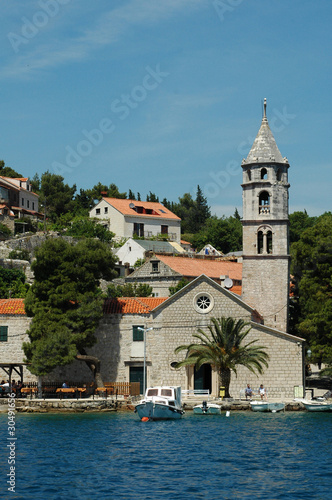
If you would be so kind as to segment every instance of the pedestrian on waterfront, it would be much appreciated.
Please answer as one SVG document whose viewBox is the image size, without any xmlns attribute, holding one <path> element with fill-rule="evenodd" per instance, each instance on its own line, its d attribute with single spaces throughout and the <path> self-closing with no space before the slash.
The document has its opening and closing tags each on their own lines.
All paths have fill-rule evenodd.
<svg viewBox="0 0 332 500">
<path fill-rule="evenodd" d="M 69 386 L 67 381 L 66 381 L 62 384 L 62 388 L 69 388 Z"/>
<path fill-rule="evenodd" d="M 266 399 L 267 399 L 266 391 L 262 383 L 259 388 L 259 393 L 261 397 L 261 400 Z"/>
<path fill-rule="evenodd" d="M 248 398 L 248 396 L 251 401 L 252 399 L 252 393 L 253 393 L 251 388 L 249 383 L 248 385 L 247 383 L 247 386 L 245 390 L 245 396 L 247 401 Z"/>
<path fill-rule="evenodd" d="M 16 387 L 16 395 L 17 397 L 21 397 L 22 393 L 21 395 L 21 390 L 23 386 L 23 384 L 21 380 L 19 380 Z"/>
</svg>

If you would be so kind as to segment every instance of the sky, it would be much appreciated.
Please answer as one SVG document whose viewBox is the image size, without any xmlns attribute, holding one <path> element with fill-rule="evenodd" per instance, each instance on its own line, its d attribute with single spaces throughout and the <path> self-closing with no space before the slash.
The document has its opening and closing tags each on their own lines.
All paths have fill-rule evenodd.
<svg viewBox="0 0 332 500">
<path fill-rule="evenodd" d="M 0 87 L 1 117 L 0 140 L 0 159 L 25 177 L 41 176 L 46 171 L 62 176 L 65 182 L 78 190 L 91 188 L 99 182 L 106 185 L 116 184 L 121 192 L 139 192 L 143 201 L 150 191 L 162 199 L 176 202 L 186 192 L 196 197 L 197 185 L 201 187 L 213 214 L 230 216 L 237 208 L 242 215 L 242 159 L 247 156 L 261 124 L 263 99 L 267 98 L 267 117 L 281 154 L 289 159 L 290 212 L 306 210 L 311 217 L 331 210 L 332 48 L 332 2 L 328 0 L 124 0 L 38 0 L 1 2 Z"/>
</svg>

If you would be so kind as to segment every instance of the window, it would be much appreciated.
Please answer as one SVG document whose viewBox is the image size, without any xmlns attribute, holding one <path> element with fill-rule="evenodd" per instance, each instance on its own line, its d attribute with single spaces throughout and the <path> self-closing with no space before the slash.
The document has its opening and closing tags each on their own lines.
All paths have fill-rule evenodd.
<svg viewBox="0 0 332 500">
<path fill-rule="evenodd" d="M 267 240 L 267 252 L 268 254 L 272 254 L 272 231 L 267 231 L 267 236 L 266 234 Z"/>
<path fill-rule="evenodd" d="M 258 254 L 262 254 L 263 252 L 263 232 L 259 230 L 257 238 L 257 242 Z"/>
<path fill-rule="evenodd" d="M 166 234 L 167 236 L 168 232 L 168 226 L 166 225 L 161 225 L 161 234 Z"/>
<path fill-rule="evenodd" d="M 259 199 L 259 213 L 262 214 L 269 214 L 270 212 L 270 196 L 268 192 L 266 191 L 264 191 L 260 194 Z"/>
<path fill-rule="evenodd" d="M 0 326 L 0 341 L 3 342 L 7 342 L 8 340 L 8 326 Z"/>
<path fill-rule="evenodd" d="M 133 325 L 133 340 L 134 342 L 139 341 L 143 341 L 144 339 L 144 333 L 143 331 L 138 329 L 139 328 L 144 328 L 144 326 L 142 325 Z"/>
<path fill-rule="evenodd" d="M 272 232 L 271 228 L 265 226 L 261 228 L 260 228 L 257 233 L 257 253 L 260 254 L 272 254 L 273 250 L 272 241 Z"/>
<path fill-rule="evenodd" d="M 277 181 L 281 181 L 282 179 L 282 171 L 280 167 L 277 172 Z"/>
<path fill-rule="evenodd" d="M 134 225 L 133 234 L 139 237 L 143 237 L 144 235 L 144 224 L 142 223 L 134 223 Z"/>
<path fill-rule="evenodd" d="M 261 179 L 263 180 L 267 180 L 267 170 L 266 168 L 262 168 L 261 171 Z"/>
<path fill-rule="evenodd" d="M 32 210 L 36 209 L 35 208 L 35 204 L 36 203 L 32 202 Z"/>
<path fill-rule="evenodd" d="M 27 208 L 29 208 L 29 200 L 27 200 Z"/>
<path fill-rule="evenodd" d="M 108 212 L 108 207 L 104 207 L 104 213 L 107 214 Z"/>
<path fill-rule="evenodd" d="M 152 266 L 152 272 L 155 273 L 159 272 L 159 261 L 153 261 L 151 262 Z"/>
<path fill-rule="evenodd" d="M 194 307 L 196 311 L 203 314 L 208 312 L 211 311 L 214 305 L 214 301 L 212 296 L 208 293 L 200 293 L 195 296 L 194 301 Z"/>
<path fill-rule="evenodd" d="M 100 215 L 100 208 L 97 208 L 96 211 L 96 215 Z"/>
<path fill-rule="evenodd" d="M 24 198 L 21 199 L 22 207 L 24 206 Z"/>
<path fill-rule="evenodd" d="M 247 173 L 248 181 L 251 181 L 251 171 L 249 170 L 247 170 Z"/>
</svg>

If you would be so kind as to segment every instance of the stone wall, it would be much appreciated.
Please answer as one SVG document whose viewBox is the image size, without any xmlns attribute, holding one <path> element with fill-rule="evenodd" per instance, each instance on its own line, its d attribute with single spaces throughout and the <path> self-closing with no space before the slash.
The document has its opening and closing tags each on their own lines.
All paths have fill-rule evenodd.
<svg viewBox="0 0 332 500">
<path fill-rule="evenodd" d="M 96 332 L 98 343 L 87 352 L 98 357 L 101 362 L 101 371 L 104 382 L 130 382 L 130 367 L 143 367 L 144 357 L 144 342 L 133 341 L 133 326 L 154 327 L 147 333 L 146 343 L 147 386 L 166 384 L 179 385 L 184 389 L 194 389 L 193 368 L 174 369 L 171 364 L 180 360 L 185 356 L 185 351 L 177 355 L 173 351 L 180 345 L 186 345 L 195 341 L 192 335 L 200 328 L 206 331 L 212 317 L 232 317 L 250 322 L 254 311 L 238 297 L 224 289 L 208 278 L 203 276 L 195 280 L 159 306 L 150 314 L 123 314 L 105 315 Z M 252 374 L 247 368 L 239 367 L 237 375 L 232 374 L 230 390 L 233 397 L 239 397 L 240 391 L 249 383 L 256 389 L 262 382 L 267 389 L 270 397 L 285 397 L 290 398 L 294 396 L 294 386 L 302 386 L 302 340 L 292 336 L 256 323 L 252 323 L 252 329 L 248 336 L 248 342 L 255 340 L 265 348 L 270 357 L 269 366 L 260 377 Z M 26 317 L 21 319 L 1 317 L 2 324 L 10 325 L 9 335 L 10 341 L 7 346 L 0 345 L 2 359 L 6 361 L 22 361 L 23 355 L 20 345 L 23 339 L 28 339 L 23 335 L 14 338 L 13 334 L 25 333 L 30 320 Z M 72 365 L 57 368 L 42 381 L 62 381 L 66 380 L 89 383 L 93 380 L 92 374 L 84 362 L 75 361 Z M 219 382 L 217 373 L 212 371 L 212 392 L 215 397 L 219 394 Z M 199 309 L 197 299 L 203 295 L 210 298 L 210 305 L 206 310 Z M 27 380 L 34 380 L 31 375 Z"/>
<path fill-rule="evenodd" d="M 289 288 L 289 261 L 288 257 L 283 258 L 266 255 L 258 258 L 243 257 L 242 300 L 257 310 L 263 316 L 265 325 L 287 332 L 288 314 Z"/>
<path fill-rule="evenodd" d="M 0 355 L 1 363 L 24 363 L 24 354 L 21 343 L 29 341 L 29 339 L 26 333 L 29 327 L 31 319 L 24 316 L 12 316 L 0 315 L 0 326 L 8 326 L 8 338 L 7 342 L 0 342 Z M 28 371 L 27 367 L 23 367 L 23 372 L 24 382 L 37 381 L 37 378 Z M 1 379 L 7 379 L 8 377 L 4 371 L 0 370 L 1 374 Z M 15 380 L 19 380 L 19 376 L 14 371 L 11 377 Z"/>
</svg>

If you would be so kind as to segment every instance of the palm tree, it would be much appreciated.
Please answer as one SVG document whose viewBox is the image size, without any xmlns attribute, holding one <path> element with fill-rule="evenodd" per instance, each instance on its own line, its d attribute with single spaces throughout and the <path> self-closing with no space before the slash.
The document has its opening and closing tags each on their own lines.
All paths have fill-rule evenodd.
<svg viewBox="0 0 332 500">
<path fill-rule="evenodd" d="M 215 367 L 218 371 L 220 385 L 225 387 L 225 397 L 230 397 L 229 390 L 231 375 L 231 370 L 237 375 L 237 366 L 240 365 L 247 367 L 252 373 L 263 373 L 264 368 L 268 366 L 268 361 L 269 357 L 262 346 L 253 345 L 258 341 L 254 340 L 242 345 L 251 328 L 249 324 L 242 319 L 236 320 L 230 317 L 226 318 L 221 318 L 211 318 L 211 325 L 208 326 L 209 334 L 200 329 L 192 336 L 199 340 L 199 343 L 194 343 L 187 345 L 182 345 L 176 348 L 175 354 L 187 349 L 187 355 L 185 359 L 177 363 L 176 368 L 184 366 L 193 365 L 198 369 L 204 364 L 209 364 Z"/>
</svg>

